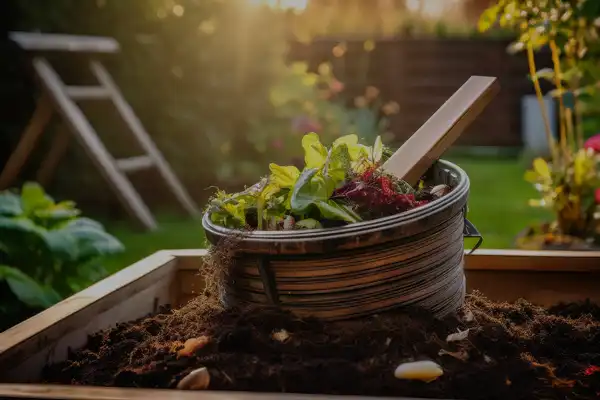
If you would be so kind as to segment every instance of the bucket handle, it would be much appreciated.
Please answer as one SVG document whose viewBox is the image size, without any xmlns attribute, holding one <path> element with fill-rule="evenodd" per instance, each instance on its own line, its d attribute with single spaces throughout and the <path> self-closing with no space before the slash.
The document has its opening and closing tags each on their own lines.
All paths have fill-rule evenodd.
<svg viewBox="0 0 600 400">
<path fill-rule="evenodd" d="M 466 238 L 478 238 L 478 241 L 468 254 L 469 255 L 473 253 L 474 251 L 480 247 L 483 241 L 483 237 L 481 234 L 473 224 L 466 218 L 464 218 L 464 225 L 463 236 Z"/>
</svg>

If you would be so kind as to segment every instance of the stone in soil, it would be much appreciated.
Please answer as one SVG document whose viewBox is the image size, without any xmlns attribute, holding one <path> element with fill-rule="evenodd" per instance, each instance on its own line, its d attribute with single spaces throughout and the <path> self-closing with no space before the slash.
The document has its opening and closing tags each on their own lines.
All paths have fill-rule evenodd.
<svg viewBox="0 0 600 400">
<path fill-rule="evenodd" d="M 210 375 L 209 390 L 228 390 L 471 399 L 596 399 L 600 391 L 600 350 L 600 307 L 589 303 L 560 305 L 550 309 L 539 308 L 524 301 L 512 303 L 494 303 L 476 293 L 468 296 L 464 309 L 456 315 L 438 321 L 422 310 L 397 311 L 363 320 L 339 323 L 327 323 L 313 319 L 300 319 L 288 313 L 272 309 L 246 309 L 214 310 L 194 302 L 179 310 L 164 310 L 158 314 L 93 335 L 85 348 L 70 355 L 70 360 L 45 368 L 44 381 L 49 383 L 152 388 L 175 388 L 184 377 L 198 368 L 206 367 Z M 431 359 L 442 367 L 443 375 L 430 382 L 396 379 L 394 372 L 399 363 Z M 452 335 L 468 329 L 468 334 Z"/>
</svg>

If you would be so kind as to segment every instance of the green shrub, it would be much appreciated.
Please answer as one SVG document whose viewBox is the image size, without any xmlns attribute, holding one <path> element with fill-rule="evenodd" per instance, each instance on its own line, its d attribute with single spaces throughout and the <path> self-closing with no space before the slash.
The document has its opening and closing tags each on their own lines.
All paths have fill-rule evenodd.
<svg viewBox="0 0 600 400">
<path fill-rule="evenodd" d="M 20 192 L 8 191 L 0 192 L 0 287 L 4 286 L 0 294 L 0 329 L 6 328 L 24 317 L 50 306 L 73 293 L 104 277 L 106 273 L 99 261 L 102 256 L 121 252 L 124 248 L 118 240 L 106 232 L 100 223 L 80 216 L 80 212 L 71 201 L 55 202 L 37 183 L 25 183 Z"/>
</svg>

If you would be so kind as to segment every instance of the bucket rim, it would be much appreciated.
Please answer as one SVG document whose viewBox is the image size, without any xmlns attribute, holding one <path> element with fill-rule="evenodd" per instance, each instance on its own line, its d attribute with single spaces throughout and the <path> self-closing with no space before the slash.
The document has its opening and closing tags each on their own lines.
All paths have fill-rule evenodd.
<svg viewBox="0 0 600 400">
<path fill-rule="evenodd" d="M 298 241 L 331 239 L 345 237 L 364 233 L 375 230 L 380 230 L 414 222 L 427 217 L 457 202 L 468 194 L 470 185 L 468 176 L 464 170 L 455 164 L 445 160 L 438 160 L 437 164 L 443 169 L 447 170 L 456 175 L 458 183 L 450 193 L 423 206 L 401 213 L 385 217 L 354 223 L 339 227 L 293 230 L 271 231 L 261 230 L 243 231 L 238 229 L 226 228 L 211 222 L 209 212 L 205 212 L 202 219 L 202 225 L 206 232 L 221 237 L 241 236 L 243 241 Z"/>
</svg>

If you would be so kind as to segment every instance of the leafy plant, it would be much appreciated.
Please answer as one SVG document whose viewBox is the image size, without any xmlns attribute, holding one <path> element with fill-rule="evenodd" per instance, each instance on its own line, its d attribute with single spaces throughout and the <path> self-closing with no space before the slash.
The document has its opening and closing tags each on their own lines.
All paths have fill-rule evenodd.
<svg viewBox="0 0 600 400">
<path fill-rule="evenodd" d="M 379 90 L 373 87 L 367 87 L 364 94 L 353 100 L 344 94 L 344 84 L 333 75 L 331 64 L 322 63 L 315 72 L 310 72 L 306 62 L 295 62 L 285 68 L 276 84 L 272 86 L 269 93 L 272 110 L 269 116 L 264 118 L 256 117 L 249 120 L 247 139 L 261 157 L 255 157 L 255 162 L 242 161 L 232 153 L 227 153 L 218 177 L 223 180 L 243 176 L 254 179 L 261 175 L 260 158 L 268 158 L 274 162 L 299 164 L 302 158 L 301 145 L 302 135 L 315 131 L 324 142 L 332 142 L 341 136 L 355 134 L 362 140 L 372 143 L 378 135 L 385 138 L 389 124 L 388 118 L 399 111 L 396 102 L 383 102 L 379 94 Z M 231 145 L 231 139 L 226 136 L 221 139 L 228 150 Z"/>
<path fill-rule="evenodd" d="M 353 134 L 340 137 L 328 148 L 323 145 L 316 133 L 309 133 L 302 138 L 302 145 L 304 152 L 304 167 L 302 171 L 295 166 L 281 166 L 271 162 L 269 176 L 262 179 L 255 185 L 239 193 L 228 194 L 220 190 L 209 203 L 208 209 L 213 223 L 230 228 L 251 228 L 266 230 L 319 228 L 336 221 L 343 224 L 354 223 L 363 220 L 363 216 L 357 212 L 359 203 L 351 200 L 359 197 L 363 204 L 375 204 L 370 200 L 378 200 L 378 205 L 383 205 L 381 200 L 393 207 L 387 207 L 390 214 L 422 205 L 427 201 L 417 201 L 413 189 L 405 182 L 399 181 L 375 172 L 389 154 L 378 136 L 373 146 L 366 146 L 359 143 L 358 136 Z M 371 215 L 373 210 L 367 210 L 366 215 Z"/>
<path fill-rule="evenodd" d="M 479 24 L 479 30 L 488 31 L 497 25 L 514 29 L 520 36 L 508 49 L 515 52 L 523 50 L 527 52 L 530 74 L 542 111 L 547 139 L 551 150 L 550 161 L 539 158 L 533 161 L 533 169 L 525 173 L 526 180 L 533 183 L 541 195 L 541 200 L 531 200 L 530 205 L 550 208 L 555 212 L 556 218 L 550 229 L 559 234 L 597 241 L 599 235 L 600 201 L 596 195 L 600 186 L 600 159 L 596 151 L 585 140 L 583 119 L 584 113 L 594 98 L 598 98 L 598 82 L 600 78 L 600 68 L 598 62 L 598 18 L 600 14 L 600 2 L 593 0 L 546 0 L 540 1 L 500 0 L 482 14 Z M 546 112 L 540 82 L 544 78 L 556 87 L 549 93 L 557 99 L 559 107 L 559 137 L 554 138 Z M 551 52 L 553 68 L 537 70 L 534 52 L 547 47 Z"/>
<path fill-rule="evenodd" d="M 74 292 L 78 291 L 102 277 L 106 273 L 98 261 L 100 257 L 122 251 L 124 246 L 115 238 L 106 232 L 100 223 L 80 216 L 80 212 L 71 201 L 56 202 L 44 192 L 43 188 L 35 183 L 25 183 L 19 194 L 12 191 L 0 192 L 0 282 L 7 286 L 10 291 L 4 290 L 1 295 L 0 310 L 5 317 L 2 326 L 6 326 L 7 314 L 15 318 L 14 311 L 15 307 L 37 310 L 48 307 Z"/>
</svg>

